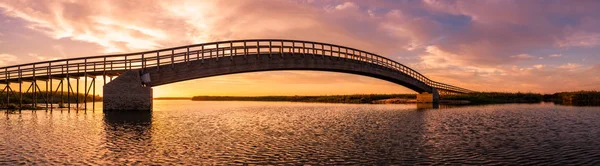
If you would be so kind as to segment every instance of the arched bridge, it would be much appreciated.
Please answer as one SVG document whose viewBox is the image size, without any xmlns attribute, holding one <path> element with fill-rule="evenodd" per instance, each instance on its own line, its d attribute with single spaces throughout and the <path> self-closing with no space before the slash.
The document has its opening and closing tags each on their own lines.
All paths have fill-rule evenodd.
<svg viewBox="0 0 600 166">
<path fill-rule="evenodd" d="M 58 94 L 63 95 L 59 98 L 64 101 L 64 93 L 58 92 L 67 89 L 67 102 L 71 102 L 72 96 L 79 92 L 79 84 L 81 77 L 85 80 L 83 92 L 87 96 L 91 93 L 95 94 L 96 77 L 100 76 L 104 77 L 104 103 L 105 109 L 151 109 L 152 87 L 182 81 L 213 76 L 248 72 L 282 70 L 306 70 L 329 71 L 356 74 L 373 77 L 393 82 L 425 95 L 429 95 L 430 101 L 435 102 L 439 99 L 439 93 L 447 94 L 456 93 L 469 93 L 474 91 L 431 80 L 418 72 L 402 64 L 379 55 L 357 49 L 331 44 L 317 42 L 293 40 L 260 39 L 258 40 L 237 40 L 206 43 L 144 52 L 76 58 L 41 62 L 4 67 L 0 68 L 0 82 L 6 85 L 0 95 L 6 95 L 4 103 L 8 104 L 16 97 L 20 106 L 23 105 L 23 94 L 17 92 L 29 92 L 35 100 L 30 102 L 34 107 L 41 101 L 52 108 L 52 104 L 56 99 Z M 75 97 L 78 106 L 81 99 L 86 104 L 87 98 Z M 106 77 L 110 77 L 112 81 L 107 84 Z M 29 82 L 28 86 L 23 87 L 23 82 Z M 57 86 L 52 86 L 55 81 L 59 81 Z M 113 81 L 112 76 L 119 76 Z M 76 80 L 75 85 L 70 80 Z M 14 88 L 18 84 L 19 89 Z M 45 87 L 40 82 L 45 83 Z"/>
</svg>

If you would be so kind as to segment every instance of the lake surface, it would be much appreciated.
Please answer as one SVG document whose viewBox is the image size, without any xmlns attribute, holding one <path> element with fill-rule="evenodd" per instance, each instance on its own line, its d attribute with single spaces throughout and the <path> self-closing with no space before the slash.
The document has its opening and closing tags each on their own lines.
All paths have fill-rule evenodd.
<svg viewBox="0 0 600 166">
<path fill-rule="evenodd" d="M 229 102 L 154 101 L 155 112 L 130 114 L 116 113 L 104 114 L 99 107 L 96 111 L 23 111 L 19 113 L 3 113 L 0 119 L 0 165 L 29 164 L 49 165 L 80 164 L 187 164 L 191 165 L 206 164 L 363 164 L 459 164 L 580 165 L 600 165 L 600 107 L 576 107 L 547 104 L 514 104 L 475 106 L 434 109 L 416 109 L 416 105 L 372 105 L 266 102 Z"/>
</svg>

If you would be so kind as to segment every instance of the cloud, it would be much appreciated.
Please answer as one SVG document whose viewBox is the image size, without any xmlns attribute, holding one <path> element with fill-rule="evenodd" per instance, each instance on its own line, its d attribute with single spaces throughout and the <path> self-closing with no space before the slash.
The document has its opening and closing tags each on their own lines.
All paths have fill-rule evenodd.
<svg viewBox="0 0 600 166">
<path fill-rule="evenodd" d="M 22 57 L 38 60 L 61 58 L 80 52 L 128 52 L 231 39 L 280 38 L 326 42 L 365 50 L 395 59 L 434 79 L 477 90 L 495 89 L 504 90 L 526 90 L 551 91 L 552 86 L 545 88 L 543 83 L 559 82 L 572 77 L 593 78 L 597 70 L 588 68 L 597 64 L 593 56 L 583 57 L 600 47 L 600 8 L 592 1 L 464 1 L 456 0 L 392 1 L 262 1 L 258 3 L 251 1 L 202 1 L 184 0 L 175 2 L 150 0 L 62 1 L 25 0 L 21 1 L 0 1 L 0 11 L 19 22 L 26 28 L 49 37 L 58 43 L 44 44 L 56 54 L 34 54 L 26 56 L 30 53 L 47 53 L 47 50 L 27 50 Z M 265 79 L 280 83 L 284 80 L 306 82 L 323 77 L 309 74 L 296 74 L 300 79 L 294 79 L 276 74 L 272 77 L 263 77 L 268 74 L 251 73 L 237 78 L 251 80 Z M 15 38 L 10 29 L 4 30 L 1 26 L 3 43 L 0 47 L 3 52 L 18 56 L 19 48 L 6 44 Z M 81 50 L 66 41 L 96 44 L 99 51 Z M 558 58 L 575 63 L 584 58 L 591 59 L 579 64 L 571 63 L 556 65 Z M 573 80 L 568 85 L 583 85 L 581 80 Z M 352 77 L 343 75 L 339 80 L 357 80 Z"/>
<path fill-rule="evenodd" d="M 580 32 L 573 32 L 575 33 L 571 33 L 566 36 L 561 40 L 557 40 L 556 46 L 560 47 L 592 47 L 600 45 L 600 33 Z"/>
<path fill-rule="evenodd" d="M 14 65 L 14 63 L 18 61 L 18 60 L 17 56 L 16 56 L 9 54 L 0 54 L 0 66 L 3 66 Z"/>
<path fill-rule="evenodd" d="M 510 57 L 516 59 L 521 60 L 528 60 L 535 59 L 535 57 L 528 54 L 517 54 L 519 55 L 514 55 Z"/>
<path fill-rule="evenodd" d="M 60 58 L 58 57 L 48 57 L 39 55 L 35 53 L 29 53 L 28 56 L 33 58 L 37 61 L 43 61 L 52 60 L 56 60 Z"/>
<path fill-rule="evenodd" d="M 562 54 L 551 54 L 547 56 L 553 58 L 562 57 Z"/>
<path fill-rule="evenodd" d="M 335 6 L 335 9 L 340 10 L 350 9 L 354 9 L 355 10 L 359 8 L 355 3 L 349 2 L 343 2 L 345 3 Z"/>
<path fill-rule="evenodd" d="M 534 65 L 533 68 L 538 69 L 542 69 L 546 67 L 546 65 L 540 64 L 536 64 L 538 65 Z"/>
<path fill-rule="evenodd" d="M 568 64 L 561 65 L 556 68 L 558 69 L 562 69 L 571 70 L 576 69 L 582 66 L 582 65 L 574 63 L 566 63 Z"/>
<path fill-rule="evenodd" d="M 0 7 L 5 9 L 5 14 L 14 17 L 20 18 L 29 22 L 27 27 L 44 33 L 56 39 L 68 38 L 97 44 L 106 48 L 105 52 L 118 52 L 143 49 L 149 49 L 161 46 L 158 42 L 166 39 L 166 33 L 160 29 L 167 27 L 160 24 L 156 24 L 154 18 L 159 18 L 160 13 L 146 12 L 142 12 L 139 10 L 152 9 L 152 3 L 130 1 L 82 1 L 78 2 L 62 1 L 11 1 L 0 3 Z M 144 3 L 143 7 L 135 4 L 137 3 Z"/>
<path fill-rule="evenodd" d="M 462 20 L 451 24 L 456 30 L 449 31 L 443 30 L 446 37 L 438 46 L 443 50 L 466 56 L 483 58 L 471 58 L 473 63 L 483 65 L 508 64 L 513 63 L 515 59 L 510 56 L 534 50 L 567 48 L 574 47 L 592 47 L 598 45 L 599 37 L 600 18 L 594 16 L 600 15 L 599 8 L 591 2 L 580 1 L 575 3 L 564 1 L 492 1 L 426 0 L 423 7 L 433 14 L 446 15 L 446 19 L 453 19 Z"/>
</svg>

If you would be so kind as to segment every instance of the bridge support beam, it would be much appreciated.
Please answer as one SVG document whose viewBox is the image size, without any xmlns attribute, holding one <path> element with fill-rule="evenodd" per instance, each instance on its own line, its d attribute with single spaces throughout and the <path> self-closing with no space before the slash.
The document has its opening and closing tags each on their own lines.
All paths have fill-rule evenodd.
<svg viewBox="0 0 600 166">
<path fill-rule="evenodd" d="M 112 81 L 104 85 L 103 92 L 103 111 L 107 112 L 110 111 L 152 111 L 152 88 L 148 86 L 143 85 L 139 70 L 131 70 L 122 74 L 118 77 Z"/>
<path fill-rule="evenodd" d="M 420 103 L 439 103 L 440 97 L 440 96 L 437 90 L 435 88 L 432 93 L 427 92 L 423 92 L 419 94 L 417 94 L 417 102 Z"/>
</svg>

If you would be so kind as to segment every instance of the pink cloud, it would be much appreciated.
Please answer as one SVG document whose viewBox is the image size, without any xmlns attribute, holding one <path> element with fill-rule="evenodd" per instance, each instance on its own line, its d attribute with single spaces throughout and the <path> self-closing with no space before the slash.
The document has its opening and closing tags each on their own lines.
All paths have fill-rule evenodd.
<svg viewBox="0 0 600 166">
<path fill-rule="evenodd" d="M 351 2 L 343 2 L 345 3 L 336 6 L 335 9 L 340 10 L 350 9 L 354 9 L 355 10 L 359 8 L 355 3 Z"/>
<path fill-rule="evenodd" d="M 520 60 L 530 60 L 535 59 L 535 57 L 528 54 L 517 54 L 519 55 L 514 55 L 510 57 L 513 58 Z"/>
<path fill-rule="evenodd" d="M 562 57 L 562 54 L 551 54 L 547 56 L 553 58 Z"/>
</svg>

